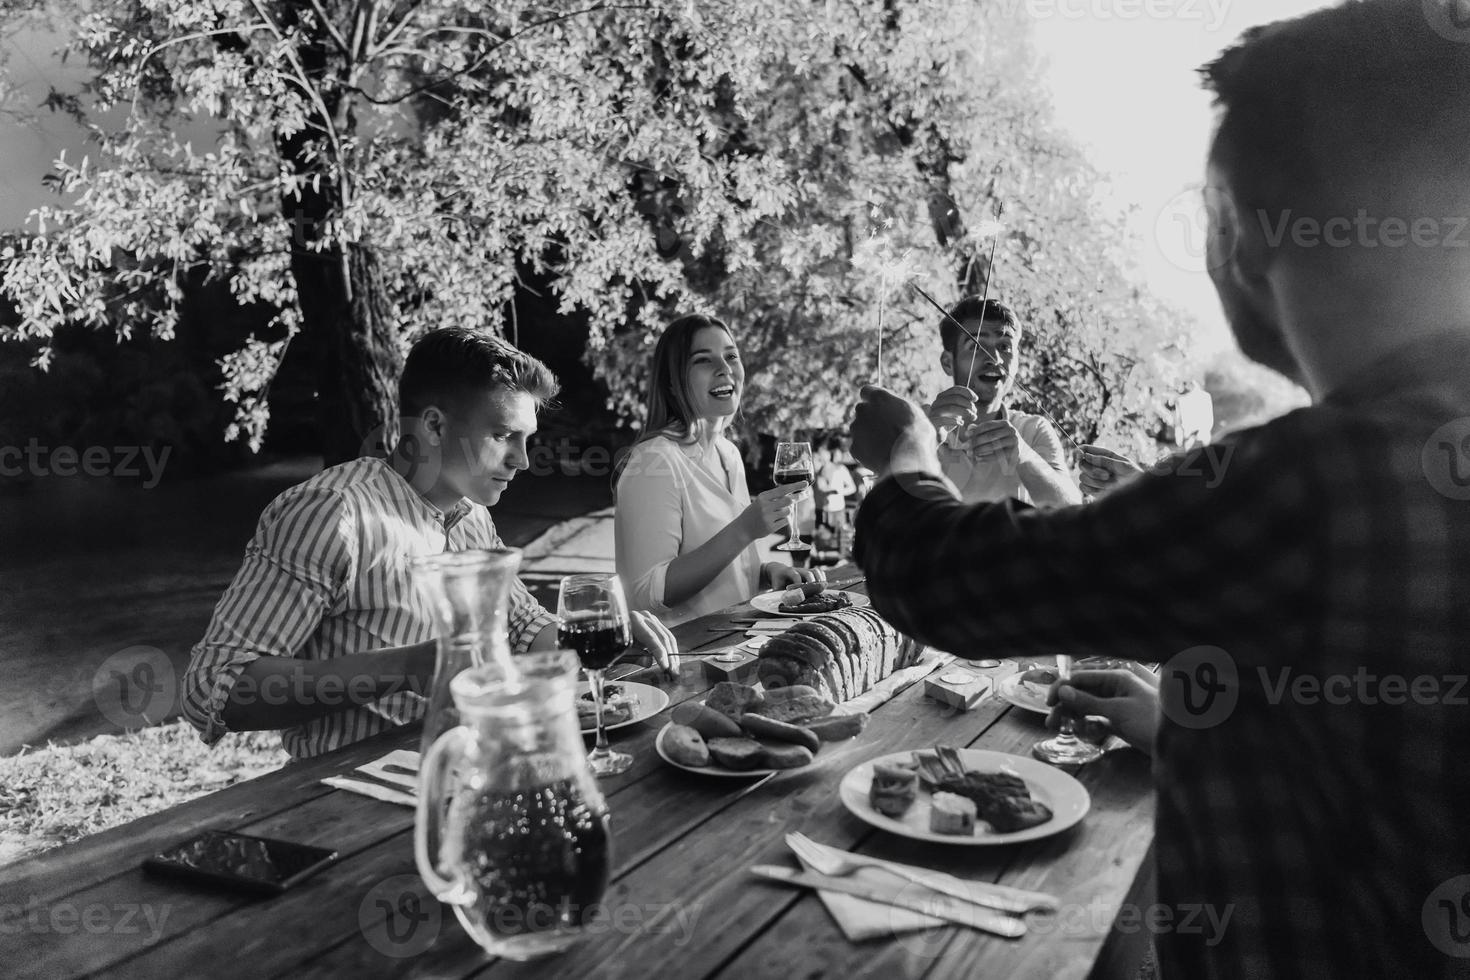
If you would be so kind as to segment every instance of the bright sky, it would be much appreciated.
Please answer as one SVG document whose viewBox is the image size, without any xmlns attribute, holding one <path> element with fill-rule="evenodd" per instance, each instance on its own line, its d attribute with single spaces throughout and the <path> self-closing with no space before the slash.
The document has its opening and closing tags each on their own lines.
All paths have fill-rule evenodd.
<svg viewBox="0 0 1470 980">
<path fill-rule="evenodd" d="M 1201 179 L 1212 117 L 1207 96 L 1199 87 L 1194 71 L 1234 41 L 1245 28 L 1332 5 L 1324 0 L 1000 0 L 1034 21 L 1038 46 L 1050 63 L 1049 76 L 1060 123 L 1083 144 L 1097 168 L 1113 176 L 1117 207 L 1138 206 L 1135 228 L 1144 245 L 1141 261 L 1146 278 L 1157 294 L 1195 316 L 1203 339 L 1210 348 L 1228 343 L 1228 334 L 1203 267 L 1198 238 L 1199 211 L 1190 192 Z M 64 119 L 44 115 L 38 127 L 23 130 L 0 118 L 0 228 L 19 228 L 29 210 L 47 199 L 38 182 L 61 147 L 74 159 L 86 151 L 80 133 Z M 25 101 L 34 104 L 45 95 L 47 83 L 74 89 L 68 74 L 48 53 L 58 47 L 58 38 L 33 36 L 11 55 L 13 74 Z"/>
<path fill-rule="evenodd" d="M 1199 227 L 1200 210 L 1190 191 L 1201 183 L 1213 118 L 1208 94 L 1200 88 L 1195 70 L 1234 42 L 1246 28 L 1337 5 L 1323 0 L 1003 0 L 1034 20 L 1038 46 L 1050 62 L 1049 73 L 1059 122 L 1082 143 L 1097 168 L 1112 175 L 1118 207 L 1138 206 L 1135 229 L 1144 243 L 1141 264 L 1155 293 L 1196 317 L 1207 348 L 1229 344 L 1228 332 L 1204 268 Z"/>
</svg>

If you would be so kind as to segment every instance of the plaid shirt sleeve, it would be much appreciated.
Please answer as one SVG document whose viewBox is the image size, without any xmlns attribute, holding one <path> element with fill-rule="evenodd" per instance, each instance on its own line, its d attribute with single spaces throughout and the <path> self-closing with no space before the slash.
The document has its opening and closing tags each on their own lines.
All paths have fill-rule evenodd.
<svg viewBox="0 0 1470 980">
<path fill-rule="evenodd" d="M 971 506 L 960 503 L 941 477 L 929 475 L 885 479 L 866 499 L 857 517 L 855 552 L 877 610 L 902 631 L 927 644 L 965 656 L 1101 652 L 1160 661 L 1190 646 L 1221 642 L 1238 624 L 1259 621 L 1271 608 L 1298 600 L 1309 584 L 1307 529 L 1298 517 L 1312 477 L 1292 460 L 1289 440 L 1257 438 L 1247 433 L 1176 457 L 1090 505 L 1041 512 L 1016 501 Z"/>
</svg>

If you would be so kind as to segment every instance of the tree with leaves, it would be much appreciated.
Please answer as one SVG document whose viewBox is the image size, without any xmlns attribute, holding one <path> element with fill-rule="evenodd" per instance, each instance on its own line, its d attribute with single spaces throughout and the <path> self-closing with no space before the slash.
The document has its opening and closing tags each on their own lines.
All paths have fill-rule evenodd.
<svg viewBox="0 0 1470 980">
<path fill-rule="evenodd" d="M 46 364 L 49 339 L 67 325 L 172 336 L 185 281 L 201 272 L 228 283 L 238 301 L 272 310 L 271 324 L 221 360 L 222 396 L 238 406 L 229 436 L 259 445 L 269 420 L 269 384 L 288 349 L 306 347 L 314 360 L 327 459 L 351 458 L 391 424 L 391 386 L 402 351 L 422 329 L 455 322 L 517 333 L 517 297 L 542 287 L 591 323 L 589 355 L 608 387 L 610 408 L 637 423 L 647 354 L 658 329 L 674 312 L 716 311 L 738 324 L 751 366 L 750 420 L 768 429 L 839 424 L 854 382 L 875 377 L 881 336 L 886 382 L 919 392 L 937 363 L 936 317 L 905 284 L 915 276 L 946 303 L 986 281 L 1037 328 L 1029 387 L 1071 431 L 1089 436 L 1139 422 L 1178 381 L 1182 363 L 1157 361 L 1179 325 L 1132 284 L 1120 222 L 1096 205 L 1097 177 L 1050 125 L 1024 26 L 978 0 L 841 0 L 793 5 L 775 0 L 650 0 L 644 4 L 514 0 L 487 5 L 431 0 L 123 0 L 82 16 L 74 44 L 95 71 L 84 92 L 54 101 L 91 125 L 96 148 L 85 161 L 58 161 L 54 181 L 64 201 L 36 212 L 30 235 L 0 252 L 0 286 L 22 313 L 8 337 L 41 343 L 37 362 Z M 995 270 L 984 259 L 999 234 Z M 989 219 L 1004 204 L 1003 230 Z"/>
</svg>

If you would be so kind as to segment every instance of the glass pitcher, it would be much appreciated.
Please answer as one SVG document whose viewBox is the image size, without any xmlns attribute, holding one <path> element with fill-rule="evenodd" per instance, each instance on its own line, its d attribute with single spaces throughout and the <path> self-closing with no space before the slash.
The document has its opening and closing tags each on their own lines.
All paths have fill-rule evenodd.
<svg viewBox="0 0 1470 980">
<path fill-rule="evenodd" d="M 450 684 L 461 722 L 434 742 L 421 763 L 414 852 L 421 876 L 435 896 L 452 907 L 468 934 L 490 954 L 520 961 L 559 952 L 574 944 L 599 913 L 611 870 L 611 834 L 607 805 L 590 770 L 574 704 L 577 659 L 569 650 L 517 657 L 517 673 L 508 676 L 489 664 L 460 673 Z"/>
<path fill-rule="evenodd" d="M 522 556 L 518 549 L 468 550 L 415 558 L 410 564 L 412 580 L 431 613 L 438 633 L 435 669 L 421 741 L 421 752 L 426 752 L 440 734 L 459 723 L 450 687 L 452 680 L 465 669 L 489 664 L 506 676 L 513 673 L 508 637 L 508 596 Z"/>
</svg>

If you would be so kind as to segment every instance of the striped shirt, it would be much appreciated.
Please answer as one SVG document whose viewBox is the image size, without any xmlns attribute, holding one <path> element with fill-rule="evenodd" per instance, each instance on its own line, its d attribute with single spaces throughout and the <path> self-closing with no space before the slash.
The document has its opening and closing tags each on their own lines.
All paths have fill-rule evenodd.
<svg viewBox="0 0 1470 980">
<path fill-rule="evenodd" d="M 884 481 L 869 494 L 858 516 L 856 551 L 877 610 L 919 641 L 978 657 L 1093 653 L 1160 661 L 1162 725 L 1155 748 L 1157 896 L 1177 923 L 1204 910 L 1229 919 L 1221 930 L 1181 927 L 1155 935 L 1162 977 L 1196 980 L 1465 976 L 1470 944 L 1470 822 L 1466 821 L 1464 748 L 1470 744 L 1466 645 L 1470 630 L 1470 343 L 1469 331 L 1409 345 L 1314 406 L 1179 456 L 1089 505 L 1038 512 L 1014 501 L 966 507 L 938 477 Z"/>
<path fill-rule="evenodd" d="M 217 605 L 205 636 L 194 648 L 183 686 L 182 714 L 213 745 L 228 730 L 220 714 L 246 665 L 265 655 L 320 660 L 432 640 L 438 632 L 410 580 L 408 562 L 414 558 L 452 551 L 503 548 L 487 509 L 462 500 L 445 515 L 428 503 L 384 460 L 363 458 L 333 467 L 281 494 L 267 507 L 247 548 L 242 566 Z M 281 731 L 283 746 L 295 759 L 314 756 L 423 717 L 427 700 L 410 692 L 399 692 L 364 707 L 350 708 Z M 556 621 L 517 579 L 511 590 L 508 623 L 512 653 L 523 653 L 542 630 Z"/>
</svg>

